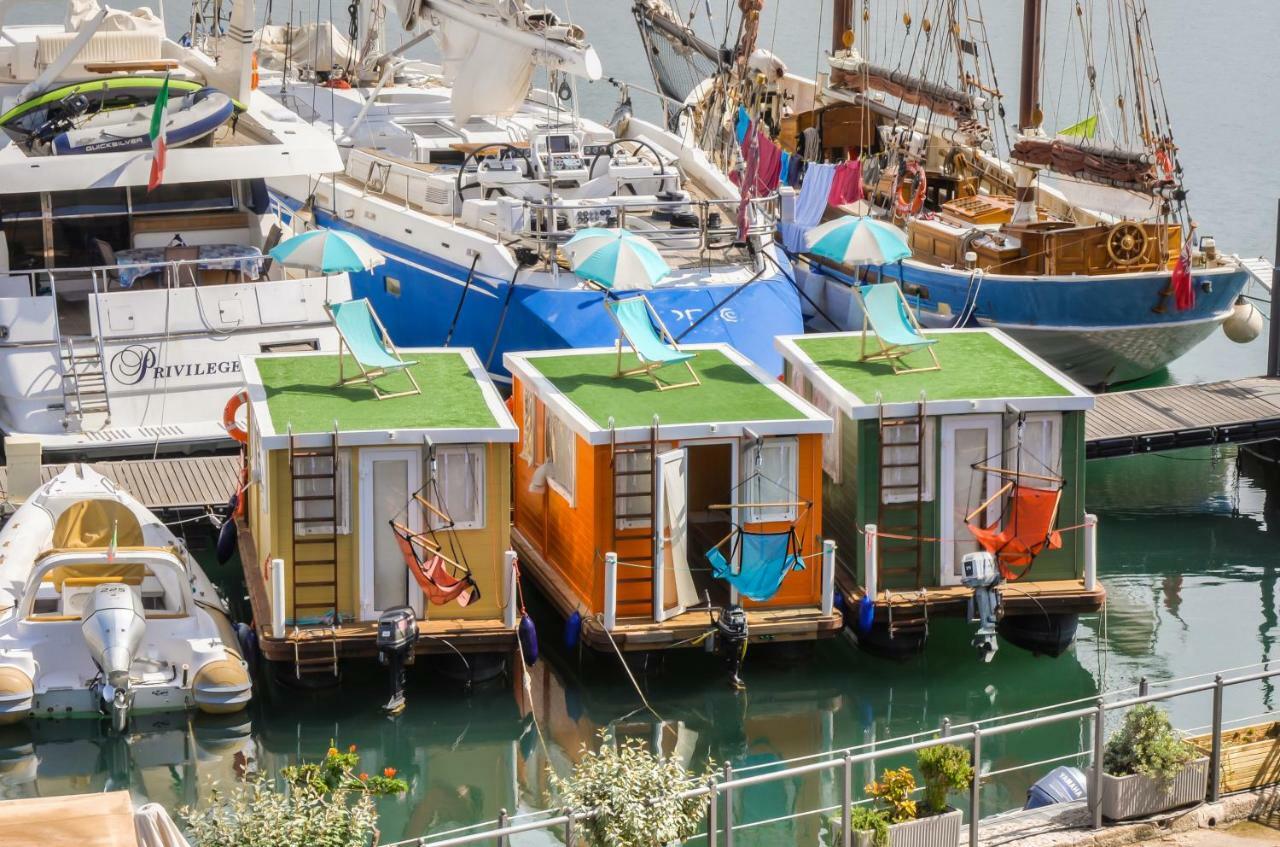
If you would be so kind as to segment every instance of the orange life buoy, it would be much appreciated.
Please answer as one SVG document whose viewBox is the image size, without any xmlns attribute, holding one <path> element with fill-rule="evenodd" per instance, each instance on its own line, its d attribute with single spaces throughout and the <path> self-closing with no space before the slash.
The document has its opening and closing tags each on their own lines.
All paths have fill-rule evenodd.
<svg viewBox="0 0 1280 847">
<path fill-rule="evenodd" d="M 1155 158 L 1166 179 L 1172 179 L 1174 175 L 1174 165 L 1167 151 L 1163 147 L 1156 150 Z"/>
<path fill-rule="evenodd" d="M 248 432 L 236 421 L 236 416 L 240 408 L 248 402 L 249 398 L 246 390 L 240 390 L 233 395 L 224 407 L 222 423 L 231 438 L 241 444 L 248 444 Z"/>
<path fill-rule="evenodd" d="M 900 218 L 906 218 L 917 215 L 923 208 L 927 186 L 926 174 L 917 161 L 907 161 L 899 170 L 895 183 L 895 215 Z M 914 179 L 914 185 L 909 198 L 906 193 L 907 186 L 905 175 L 911 175 Z"/>
</svg>

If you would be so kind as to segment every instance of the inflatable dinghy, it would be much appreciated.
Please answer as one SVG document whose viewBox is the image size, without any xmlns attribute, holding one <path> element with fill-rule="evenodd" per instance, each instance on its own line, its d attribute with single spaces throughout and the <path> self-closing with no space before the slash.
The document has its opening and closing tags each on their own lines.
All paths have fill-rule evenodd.
<svg viewBox="0 0 1280 847">
<path fill-rule="evenodd" d="M 118 109 L 93 115 L 78 126 L 53 136 L 50 142 L 50 152 L 57 156 L 141 149 L 150 147 L 149 133 L 154 105 L 147 105 L 124 109 Z M 187 96 L 172 100 L 168 108 L 166 126 L 166 142 L 168 147 L 177 147 L 200 140 L 225 123 L 234 114 L 234 102 L 228 95 L 211 88 L 206 88 Z"/>
<path fill-rule="evenodd" d="M 0 127 L 17 140 L 34 136 L 46 139 L 59 132 L 73 128 L 76 118 L 144 106 L 152 107 L 163 84 L 163 78 L 131 76 L 113 77 L 55 87 L 22 102 L 0 116 Z M 205 88 L 201 83 L 173 78 L 169 86 L 170 96 L 176 98 L 194 94 Z"/>
</svg>

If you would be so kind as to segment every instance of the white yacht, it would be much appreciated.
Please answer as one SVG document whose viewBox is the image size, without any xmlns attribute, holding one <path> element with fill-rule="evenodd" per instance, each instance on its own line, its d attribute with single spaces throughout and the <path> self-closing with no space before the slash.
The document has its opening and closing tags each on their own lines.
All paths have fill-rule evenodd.
<svg viewBox="0 0 1280 847">
<path fill-rule="evenodd" d="M 126 726 L 130 712 L 195 709 L 214 714 L 243 710 L 252 696 L 251 679 L 223 601 L 183 542 L 138 501 L 87 466 L 73 463 L 29 497 L 0 532 L 0 723 L 14 723 L 27 718 L 109 714 L 117 730 Z"/>
<path fill-rule="evenodd" d="M 686 165 L 678 139 L 658 127 L 627 133 L 625 113 L 610 127 L 578 113 L 577 82 L 601 77 L 601 62 L 581 29 L 521 0 L 405 0 L 391 14 L 376 0 L 366 4 L 359 48 L 328 29 L 265 31 L 262 63 L 273 70 L 262 85 L 317 126 L 332 128 L 345 154 L 345 170 L 319 181 L 299 175 L 270 178 L 268 185 L 291 208 L 305 209 L 321 226 L 356 231 L 388 257 L 384 266 L 351 276 L 355 296 L 370 299 L 397 345 L 474 347 L 494 379 L 510 381 L 502 365 L 504 352 L 551 348 L 611 346 L 618 333 L 600 303 L 606 295 L 571 272 L 560 247 L 584 227 L 625 228 L 654 242 L 673 271 L 644 292 L 679 342 L 728 342 L 773 373 L 782 372 L 772 337 L 803 331 L 800 300 L 788 265 L 771 242 L 778 197 L 762 197 L 741 210 L 736 190 L 724 180 L 706 181 Z M 379 22 L 397 17 L 411 37 L 396 50 L 383 50 Z M 446 58 L 439 64 L 405 58 L 404 51 L 431 35 Z"/>
<path fill-rule="evenodd" d="M 325 301 L 350 299 L 346 275 L 322 276 L 272 263 L 265 254 L 289 230 L 281 227 L 264 181 L 292 177 L 307 181 L 343 166 L 331 134 L 316 130 L 259 90 L 251 53 L 253 2 L 236 2 L 230 32 L 216 60 L 166 37 L 162 20 L 144 9 L 129 13 L 98 8 L 94 0 L 73 0 L 65 24 L 0 26 L 0 430 L 39 437 L 45 453 L 73 457 L 183 451 L 232 444 L 222 423 L 224 406 L 240 386 L 239 356 L 288 349 L 336 349 L 336 337 L 323 310 Z M 154 156 L 147 132 L 161 91 L 167 92 L 167 152 L 158 185 L 151 185 Z"/>
</svg>

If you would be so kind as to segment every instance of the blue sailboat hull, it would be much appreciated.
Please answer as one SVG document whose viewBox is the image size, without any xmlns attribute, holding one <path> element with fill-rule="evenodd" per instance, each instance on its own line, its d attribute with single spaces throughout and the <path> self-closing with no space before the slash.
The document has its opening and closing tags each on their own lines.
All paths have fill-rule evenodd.
<svg viewBox="0 0 1280 847">
<path fill-rule="evenodd" d="M 1170 287 L 1170 271 L 1096 276 L 1033 277 L 974 273 L 963 269 L 946 269 L 910 260 L 874 269 L 885 279 L 898 281 L 925 327 L 988 326 L 1001 329 L 1083 385 L 1113 384 L 1149 376 L 1202 342 L 1227 318 L 1250 277 L 1245 269 L 1227 267 L 1196 271 L 1192 277 L 1196 295 L 1194 307 L 1179 312 L 1171 297 L 1161 296 Z M 854 299 L 842 292 L 853 280 L 841 271 L 825 268 L 818 272 L 825 277 L 824 312 L 842 329 L 860 329 L 861 317 Z"/>
<path fill-rule="evenodd" d="M 513 280 L 492 278 L 359 227 L 317 209 L 315 222 L 322 227 L 353 231 L 385 254 L 386 263 L 370 271 L 351 274 L 352 296 L 368 298 L 397 346 L 449 346 L 474 348 L 489 372 L 502 381 L 510 377 L 503 364 L 504 352 L 612 346 L 619 335 L 603 306 L 604 293 L 580 288 L 557 289 L 522 283 L 519 278 L 532 271 L 520 270 Z M 804 331 L 799 294 L 792 282 L 780 273 L 765 273 L 753 282 L 705 282 L 695 285 L 658 288 L 645 292 L 666 326 L 680 343 L 726 342 L 771 374 L 781 374 L 783 361 L 772 345 L 774 336 Z"/>
</svg>

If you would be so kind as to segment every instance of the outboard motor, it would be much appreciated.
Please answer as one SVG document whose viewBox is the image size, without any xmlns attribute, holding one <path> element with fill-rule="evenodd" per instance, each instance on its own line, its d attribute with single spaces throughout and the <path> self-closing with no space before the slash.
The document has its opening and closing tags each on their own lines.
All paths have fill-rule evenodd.
<svg viewBox="0 0 1280 847">
<path fill-rule="evenodd" d="M 1068 766 L 1060 766 L 1055 768 L 1031 786 L 1028 793 L 1024 811 L 1060 803 L 1067 803 L 1086 798 L 1087 792 L 1087 778 L 1080 769 Z"/>
<path fill-rule="evenodd" d="M 984 662 L 990 662 L 998 648 L 997 633 L 997 624 L 1003 612 L 1001 598 L 997 588 L 1001 579 L 994 555 L 988 552 L 976 552 L 965 555 L 962 560 L 962 584 L 974 591 L 968 602 L 968 621 L 980 624 L 972 642 Z"/>
<path fill-rule="evenodd" d="M 747 615 L 741 606 L 733 605 L 721 610 L 716 621 L 716 634 L 720 653 L 725 660 L 731 675 L 731 685 L 737 689 L 744 689 L 745 685 L 740 675 L 748 641 L 749 631 Z"/>
<path fill-rule="evenodd" d="M 414 648 L 418 635 L 417 618 L 413 608 L 406 606 L 398 606 L 383 612 L 379 619 L 376 640 L 379 662 L 389 667 L 390 697 L 382 709 L 390 715 L 396 715 L 404 710 L 406 703 L 404 694 L 405 674 L 404 667 L 414 662 Z"/>
<path fill-rule="evenodd" d="M 140 597 L 127 585 L 120 583 L 106 583 L 96 587 L 86 600 L 81 616 L 82 633 L 93 659 L 106 679 L 101 691 L 102 701 L 99 706 L 112 717 L 113 730 L 122 731 L 126 728 L 133 693 L 130 688 L 130 671 L 146 629 L 145 614 Z"/>
</svg>

